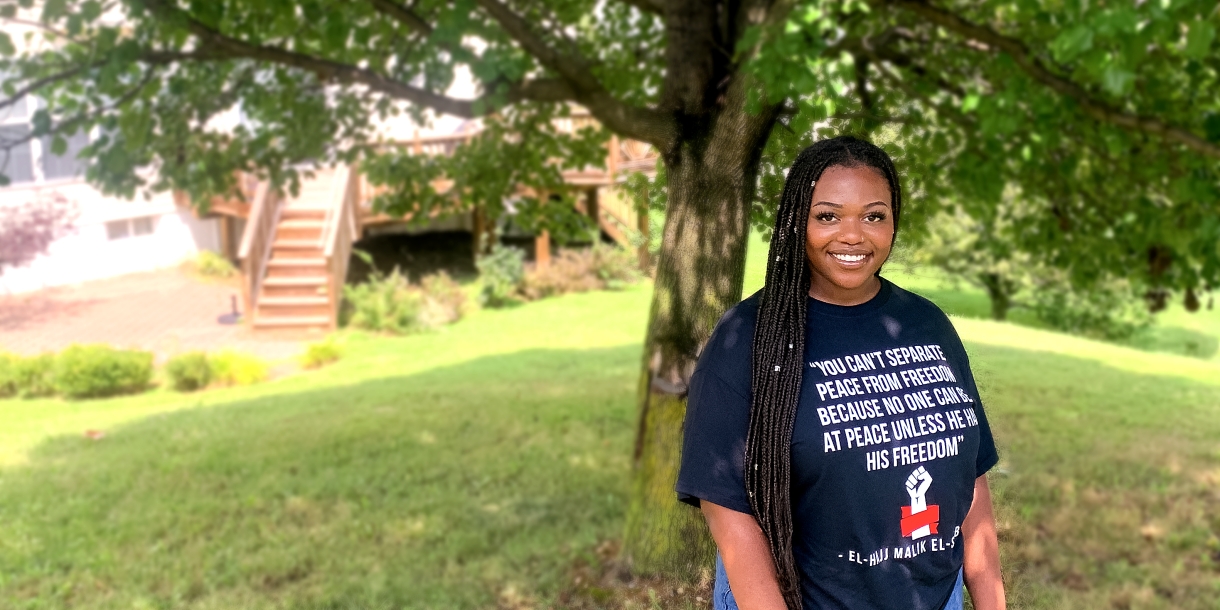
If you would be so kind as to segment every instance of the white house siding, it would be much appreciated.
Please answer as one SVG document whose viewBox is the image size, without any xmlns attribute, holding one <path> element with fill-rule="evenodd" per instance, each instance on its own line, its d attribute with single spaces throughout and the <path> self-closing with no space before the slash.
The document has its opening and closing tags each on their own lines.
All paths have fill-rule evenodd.
<svg viewBox="0 0 1220 610">
<path fill-rule="evenodd" d="M 57 192 L 75 204 L 79 213 L 70 233 L 51 244 L 49 251 L 26 266 L 2 270 L 0 277 L 0 294 L 24 292 L 177 265 L 203 250 L 218 250 L 220 246 L 218 219 L 197 219 L 193 212 L 177 207 L 169 193 L 160 194 L 147 201 L 140 199 L 129 201 L 104 196 L 83 182 L 75 181 L 34 185 L 19 185 L 0 189 L 0 206 L 20 205 L 39 196 L 40 192 Z M 112 239 L 106 223 L 125 223 L 129 233 L 126 237 Z M 141 235 L 133 234 L 133 221 L 151 231 Z"/>
</svg>

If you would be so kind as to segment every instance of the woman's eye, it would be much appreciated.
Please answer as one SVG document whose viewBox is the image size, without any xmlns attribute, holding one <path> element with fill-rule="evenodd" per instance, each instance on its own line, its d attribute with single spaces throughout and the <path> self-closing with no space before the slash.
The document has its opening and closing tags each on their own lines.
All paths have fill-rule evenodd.
<svg viewBox="0 0 1220 610">
<path fill-rule="evenodd" d="M 865 219 L 870 222 L 883 222 L 886 218 L 886 214 L 878 212 L 874 212 L 866 216 Z"/>
<path fill-rule="evenodd" d="M 829 222 L 835 220 L 835 214 L 827 212 L 816 214 L 815 218 L 819 221 L 824 222 Z"/>
</svg>

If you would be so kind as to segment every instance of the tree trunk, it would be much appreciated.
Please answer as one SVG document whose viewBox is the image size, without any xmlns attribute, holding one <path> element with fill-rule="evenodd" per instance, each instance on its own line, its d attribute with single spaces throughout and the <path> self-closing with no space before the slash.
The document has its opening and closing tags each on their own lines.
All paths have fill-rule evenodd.
<svg viewBox="0 0 1220 610">
<path fill-rule="evenodd" d="M 1011 306 L 1011 295 L 1006 282 L 998 274 L 988 273 L 980 275 L 980 280 L 987 292 L 990 302 L 992 319 L 998 321 L 1005 321 Z"/>
<path fill-rule="evenodd" d="M 679 464 L 687 387 L 700 351 L 721 315 L 740 300 L 748 235 L 750 203 L 754 195 L 759 158 L 775 118 L 775 109 L 767 108 L 755 116 L 745 112 L 740 87 L 732 87 L 727 97 L 737 104 L 707 121 L 704 133 L 684 139 L 680 147 L 663 155 L 667 171 L 668 201 L 663 243 L 659 259 L 639 391 L 640 406 L 634 456 L 634 480 L 624 539 L 624 554 L 638 573 L 663 573 L 682 578 L 693 578 L 712 565 L 713 546 L 701 513 L 677 502 L 674 487 Z"/>
</svg>

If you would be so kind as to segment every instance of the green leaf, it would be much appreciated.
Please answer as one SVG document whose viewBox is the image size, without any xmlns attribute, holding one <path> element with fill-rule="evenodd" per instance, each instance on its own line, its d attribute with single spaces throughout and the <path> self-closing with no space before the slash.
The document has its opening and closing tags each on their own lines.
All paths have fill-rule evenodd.
<svg viewBox="0 0 1220 610">
<path fill-rule="evenodd" d="M 969 113 L 973 111 L 978 107 L 980 100 L 980 95 L 972 93 L 966 96 L 963 100 L 961 108 L 963 113 Z"/>
<path fill-rule="evenodd" d="M 8 4 L 6 5 L 0 6 L 0 17 L 10 19 L 16 16 L 17 5 Z"/>
<path fill-rule="evenodd" d="M 1201 59 L 1207 55 L 1211 45 L 1215 38 L 1216 34 L 1215 27 L 1212 23 L 1204 21 L 1196 21 L 1190 24 L 1186 40 L 1186 44 L 1183 52 L 1188 57 L 1195 59 Z"/>
<path fill-rule="evenodd" d="M 80 5 L 80 13 L 83 18 L 88 21 L 93 21 L 102 15 L 102 4 L 97 0 L 88 0 Z"/>
<path fill-rule="evenodd" d="M 1094 32 L 1090 27 L 1084 24 L 1062 31 L 1051 44 L 1052 52 L 1056 60 L 1060 62 L 1069 62 L 1093 48 Z"/>
<path fill-rule="evenodd" d="M 0 55 L 7 56 L 11 56 L 15 54 L 16 50 L 11 40 L 10 35 L 6 32 L 0 32 Z"/>
<path fill-rule="evenodd" d="M 56 156 L 63 156 L 67 151 L 67 140 L 61 135 L 57 134 L 52 138 L 51 147 L 51 153 Z"/>
<path fill-rule="evenodd" d="M 1135 76 L 1133 72 L 1115 64 L 1107 66 L 1103 75 L 1103 85 L 1104 89 L 1114 95 L 1121 96 L 1129 93 L 1134 82 Z"/>
<path fill-rule="evenodd" d="M 1204 115 L 1203 125 L 1205 136 L 1209 141 L 1213 142 L 1220 143 L 1220 113 L 1211 112 Z"/>
</svg>

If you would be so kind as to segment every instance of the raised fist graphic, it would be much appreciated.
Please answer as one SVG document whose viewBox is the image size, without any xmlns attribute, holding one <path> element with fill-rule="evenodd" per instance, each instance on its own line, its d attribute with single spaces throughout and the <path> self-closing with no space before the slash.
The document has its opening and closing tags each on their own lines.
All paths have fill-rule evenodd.
<svg viewBox="0 0 1220 610">
<path fill-rule="evenodd" d="M 915 515 L 923 512 L 928 508 L 925 495 L 932 482 L 932 477 L 923 466 L 919 466 L 906 480 L 905 487 L 911 499 L 910 514 Z M 931 534 L 931 528 L 925 525 L 913 531 L 911 535 L 912 539 L 918 539 Z"/>
<path fill-rule="evenodd" d="M 932 477 L 923 466 L 919 466 L 907 479 L 905 485 L 908 493 L 912 501 L 912 513 L 922 512 L 926 506 L 925 495 L 932 482 Z"/>
</svg>

